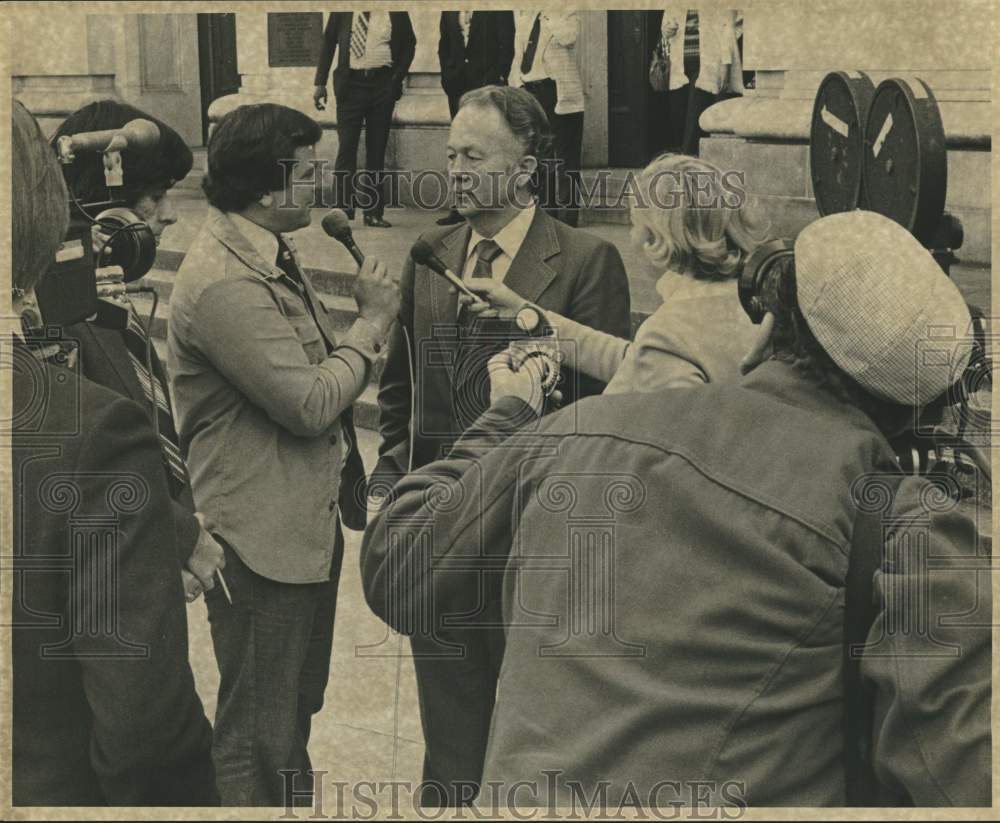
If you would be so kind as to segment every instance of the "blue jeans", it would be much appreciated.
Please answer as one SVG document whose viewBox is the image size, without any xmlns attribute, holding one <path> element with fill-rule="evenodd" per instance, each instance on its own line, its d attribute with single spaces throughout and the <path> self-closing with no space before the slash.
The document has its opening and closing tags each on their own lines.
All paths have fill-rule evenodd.
<svg viewBox="0 0 1000 823">
<path fill-rule="evenodd" d="M 234 601 L 231 606 L 217 584 L 206 596 L 214 649 L 221 676 L 214 732 L 213 757 L 223 806 L 286 806 L 282 769 L 298 770 L 293 783 L 296 792 L 311 790 L 311 764 L 307 749 L 312 717 L 322 707 L 329 673 L 337 590 L 343 557 L 343 538 L 339 525 L 329 581 L 309 584 L 280 583 L 257 575 L 243 563 L 232 547 L 220 539 L 225 551 L 225 578 Z M 298 796 L 295 805 L 308 803 L 308 799 Z"/>
</svg>

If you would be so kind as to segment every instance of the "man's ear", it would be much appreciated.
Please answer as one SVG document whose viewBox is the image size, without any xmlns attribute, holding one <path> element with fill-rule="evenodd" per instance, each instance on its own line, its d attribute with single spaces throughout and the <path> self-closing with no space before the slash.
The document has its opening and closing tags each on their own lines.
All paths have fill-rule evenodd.
<svg viewBox="0 0 1000 823">
<path fill-rule="evenodd" d="M 767 311 L 760 325 L 758 332 L 750 349 L 740 362 L 740 372 L 744 376 L 770 357 L 772 347 L 772 338 L 774 330 L 775 318 L 773 313 Z"/>
<path fill-rule="evenodd" d="M 268 193 L 264 193 L 258 200 L 259 205 L 264 208 L 267 209 L 271 207 L 273 203 L 273 196 Z"/>
</svg>

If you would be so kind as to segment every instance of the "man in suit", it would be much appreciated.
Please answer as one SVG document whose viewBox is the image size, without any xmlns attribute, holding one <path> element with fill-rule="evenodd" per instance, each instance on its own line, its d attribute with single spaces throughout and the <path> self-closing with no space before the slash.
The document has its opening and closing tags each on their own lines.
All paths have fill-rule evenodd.
<svg viewBox="0 0 1000 823">
<path fill-rule="evenodd" d="M 195 497 L 209 527 L 224 545 L 231 604 L 212 591 L 206 597 L 220 679 L 214 756 L 224 805 L 295 806 L 313 785 L 308 745 L 313 715 L 321 708 L 328 679 L 339 576 L 343 558 L 342 524 L 357 530 L 365 528 L 365 474 L 353 425 L 352 405 L 364 389 L 399 305 L 398 286 L 371 257 L 362 267 L 354 287 L 360 315 L 346 333 L 335 335 L 331 318 L 299 262 L 289 234 L 310 224 L 315 191 L 308 179 L 314 172 L 315 148 L 323 133 L 319 124 L 295 109 L 268 103 L 237 107 L 219 122 L 209 142 L 205 191 L 210 205 L 203 228 L 190 247 L 174 283 L 168 339 L 168 361 L 181 441 L 188 457 Z"/>
<path fill-rule="evenodd" d="M 543 169 L 543 202 L 547 210 L 572 227 L 578 224 L 580 203 L 579 176 L 582 160 L 582 143 L 584 112 L 584 95 L 576 55 L 576 44 L 579 33 L 578 12 L 553 13 L 523 10 L 518 12 L 517 22 L 515 70 L 511 78 L 511 85 L 521 86 L 533 94 L 543 107 L 552 129 L 554 140 L 552 159 L 556 167 Z"/>
<path fill-rule="evenodd" d="M 66 327 L 64 336 L 77 344 L 80 371 L 85 377 L 141 404 L 159 436 L 162 461 L 173 503 L 173 512 L 187 597 L 190 601 L 214 586 L 216 569 L 224 565 L 222 549 L 204 530 L 196 517 L 190 483 L 177 439 L 165 369 L 133 307 L 125 311 L 101 313 L 89 320 Z M 107 187 L 102 154 L 95 152 L 79 153 L 71 164 L 61 166 L 67 184 L 78 204 L 102 204 L 85 209 L 91 218 L 112 203 L 130 210 L 149 228 L 158 243 L 163 231 L 178 220 L 169 190 L 189 173 L 193 164 L 192 153 L 179 134 L 168 125 L 135 107 L 110 99 L 89 103 L 66 118 L 58 127 L 52 139 L 53 145 L 61 136 L 116 129 L 135 119 L 142 118 L 155 122 L 161 136 L 154 146 L 132 146 L 121 153 L 124 186 L 111 188 Z"/>
<path fill-rule="evenodd" d="M 365 12 L 334 12 L 329 15 L 314 81 L 314 102 L 317 109 L 324 109 L 327 99 L 326 82 L 336 52 L 338 60 L 333 76 L 339 146 L 335 164 L 340 205 L 353 217 L 356 195 L 365 213 L 364 222 L 366 226 L 387 228 L 391 226 L 384 218 L 385 198 L 384 183 L 385 155 L 395 102 L 401 97 L 403 84 L 415 53 L 416 40 L 408 12 Z M 366 167 L 371 176 L 361 192 L 356 192 L 357 153 L 362 125 L 366 135 Z"/>
<path fill-rule="evenodd" d="M 530 184 L 549 132 L 542 106 L 526 91 L 505 86 L 489 86 L 466 93 L 451 126 L 448 144 L 448 169 L 464 225 L 433 230 L 424 236 L 440 259 L 453 271 L 471 283 L 482 277 L 497 279 L 527 300 L 610 334 L 629 336 L 629 289 L 620 255 L 612 244 L 557 222 L 534 204 Z M 426 268 L 407 261 L 401 279 L 401 323 L 394 326 L 379 391 L 381 444 L 379 463 L 372 481 L 372 491 L 385 491 L 403 475 L 447 453 L 474 411 L 462 408 L 456 376 L 462 365 L 459 360 L 477 341 L 469 312 L 457 313 L 457 296 L 447 282 Z M 503 638 L 499 630 L 476 627 L 433 628 L 412 638 L 426 748 L 422 800 L 426 805 L 468 803 L 469 793 L 458 785 L 476 787 L 482 765 Z M 602 385 L 569 373 L 561 386 L 566 402 L 602 391 Z M 495 603 L 486 604 L 486 619 L 495 612 Z M 412 362 L 403 329 L 412 342 Z M 416 414 L 411 421 L 411 400 Z"/>
<path fill-rule="evenodd" d="M 12 587 L 12 800 L 15 805 L 72 806 L 97 805 L 218 805 L 211 756 L 211 730 L 196 691 L 188 659 L 186 615 L 171 504 L 158 446 L 143 410 L 135 403 L 60 366 L 44 361 L 30 338 L 16 335 L 1 342 L 12 373 L 12 415 L 2 426 L 12 438 L 12 572 L 7 565 L 3 585 Z M 30 301 L 39 276 L 50 265 L 68 227 L 67 192 L 53 154 L 32 116 L 15 100 L 12 135 L 12 237 L 13 309 L 18 314 Z"/>
<path fill-rule="evenodd" d="M 460 98 L 465 92 L 488 85 L 506 85 L 514 55 L 514 38 L 515 34 L 514 13 L 510 11 L 443 11 L 440 17 L 440 35 L 438 51 L 442 87 L 447 95 L 450 115 L 453 119 L 458 110 Z M 461 222 L 463 218 L 453 207 L 447 216 L 436 221 L 440 225 L 453 225 Z"/>
</svg>

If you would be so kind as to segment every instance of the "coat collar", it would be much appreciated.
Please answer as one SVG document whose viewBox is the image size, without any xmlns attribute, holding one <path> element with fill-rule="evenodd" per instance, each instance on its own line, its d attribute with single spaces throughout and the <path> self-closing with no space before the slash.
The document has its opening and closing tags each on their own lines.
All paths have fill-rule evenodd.
<svg viewBox="0 0 1000 823">
<path fill-rule="evenodd" d="M 514 258 L 504 279 L 504 283 L 528 302 L 536 302 L 556 277 L 556 271 L 546 262 L 561 251 L 555 227 L 555 220 L 544 212 L 541 208 L 536 207 L 534 217 L 518 252 Z"/>
<path fill-rule="evenodd" d="M 235 221 L 226 213 L 209 205 L 207 217 L 207 226 L 210 233 L 248 267 L 267 279 L 281 278 L 284 274 L 273 260 L 265 260 L 255 244 L 243 234 Z M 240 219 L 240 223 L 249 222 Z"/>
</svg>

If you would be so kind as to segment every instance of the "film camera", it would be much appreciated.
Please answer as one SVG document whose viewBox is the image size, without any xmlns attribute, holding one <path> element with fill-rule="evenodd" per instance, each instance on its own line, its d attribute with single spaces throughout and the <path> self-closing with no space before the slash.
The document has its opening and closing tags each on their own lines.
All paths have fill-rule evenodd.
<svg viewBox="0 0 1000 823">
<path fill-rule="evenodd" d="M 124 185 L 120 152 L 132 146 L 156 145 L 160 138 L 159 128 L 149 120 L 135 119 L 119 129 L 64 135 L 58 139 L 55 149 L 61 163 L 70 164 L 80 152 L 101 152 L 103 157 L 106 184 L 111 200 L 82 204 L 70 193 L 70 227 L 51 267 L 37 287 L 36 296 L 45 327 L 63 327 L 96 315 L 103 318 L 106 325 L 122 326 L 127 318 L 126 294 L 152 289 L 126 285 L 140 278 L 151 269 L 156 255 L 156 242 L 151 228 L 115 195 Z"/>
<path fill-rule="evenodd" d="M 876 88 L 865 72 L 838 71 L 829 73 L 820 84 L 814 104 L 810 137 L 810 163 L 817 208 L 822 216 L 858 208 L 878 212 L 903 226 L 928 249 L 947 276 L 964 237 L 961 221 L 944 210 L 947 190 L 947 158 L 942 117 L 932 90 L 922 79 L 910 77 L 886 79 Z M 970 305 L 973 322 L 970 329 L 941 331 L 970 337 L 972 357 L 944 397 L 925 410 L 910 430 L 894 444 L 905 469 L 925 471 L 946 452 L 967 455 L 988 478 L 991 474 L 988 457 L 968 432 L 969 423 L 982 431 L 981 418 L 989 415 L 988 403 L 977 407 L 973 400 L 978 393 L 991 391 L 992 369 L 982 311 Z M 781 261 L 794 258 L 793 243 L 779 238 L 760 245 L 747 259 L 739 280 L 739 300 L 753 323 L 760 323 L 766 311 L 761 296 L 769 278 L 781 271 Z M 925 348 L 915 354 L 918 379 L 921 358 L 934 357 L 934 340 L 928 340 Z"/>
</svg>

